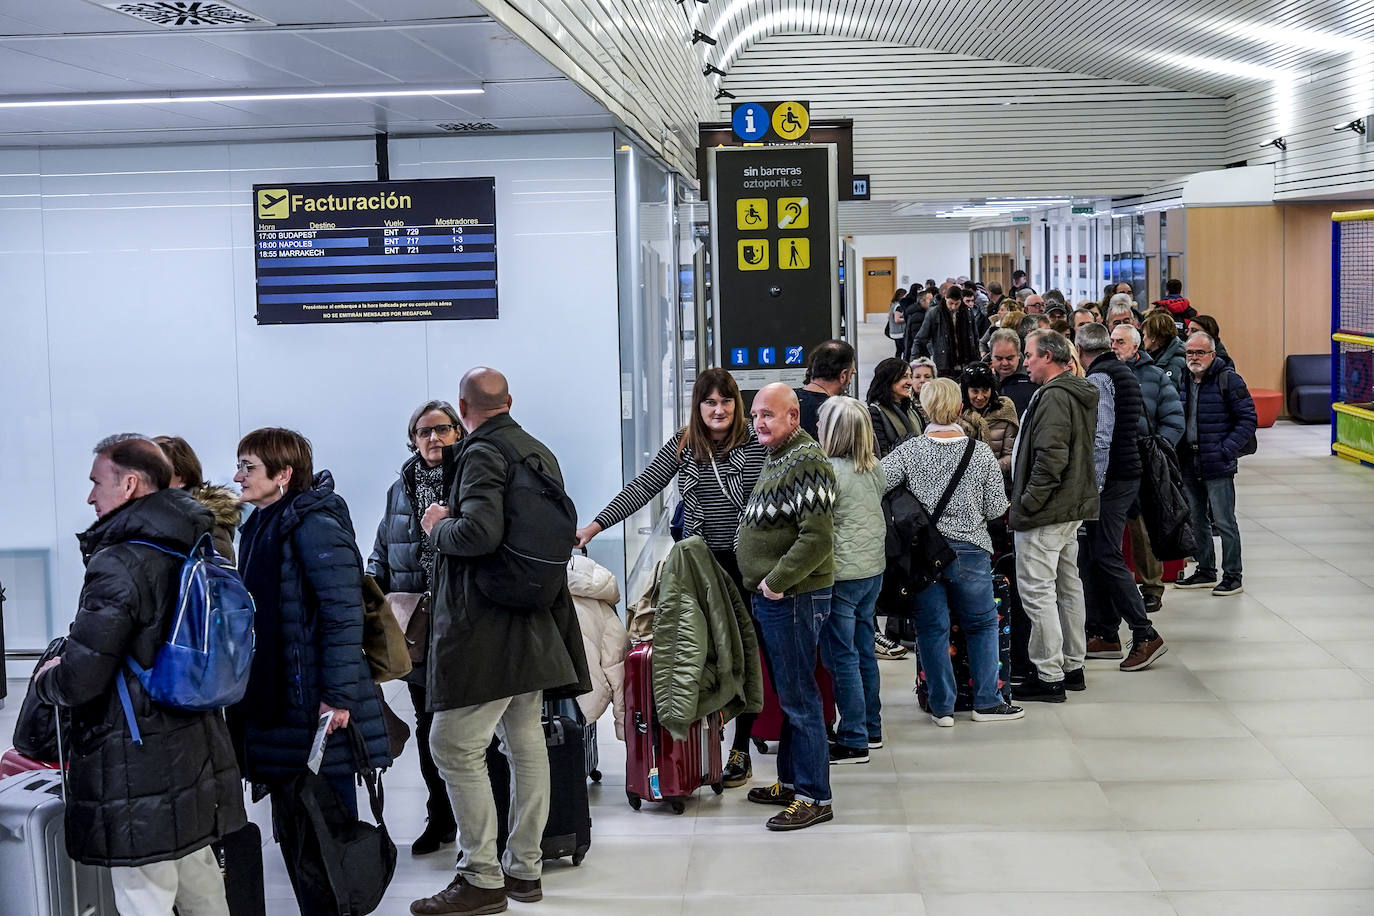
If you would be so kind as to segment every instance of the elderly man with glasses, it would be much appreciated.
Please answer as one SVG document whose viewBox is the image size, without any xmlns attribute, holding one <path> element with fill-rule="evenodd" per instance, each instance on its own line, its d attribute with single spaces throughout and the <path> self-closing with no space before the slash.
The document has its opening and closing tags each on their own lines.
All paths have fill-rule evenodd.
<svg viewBox="0 0 1374 916">
<path fill-rule="evenodd" d="M 1194 573 L 1177 581 L 1176 588 L 1210 588 L 1213 595 L 1228 596 L 1243 592 L 1241 542 L 1236 516 L 1234 480 L 1240 455 L 1252 453 L 1257 420 L 1253 399 L 1240 375 L 1217 359 L 1215 340 L 1201 330 L 1190 335 L 1185 346 L 1186 374 L 1181 392 L 1185 415 L 1185 435 L 1178 454 L 1198 542 Z M 1222 544 L 1222 576 L 1218 580 L 1214 547 L 1210 533 L 1215 528 L 1220 533 Z"/>
</svg>

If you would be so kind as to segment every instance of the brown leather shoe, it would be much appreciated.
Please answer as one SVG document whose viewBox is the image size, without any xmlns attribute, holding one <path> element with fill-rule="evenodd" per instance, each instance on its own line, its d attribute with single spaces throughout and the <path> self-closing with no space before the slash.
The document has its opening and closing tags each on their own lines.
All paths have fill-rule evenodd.
<svg viewBox="0 0 1374 916">
<path fill-rule="evenodd" d="M 1146 669 L 1150 666 L 1161 656 L 1167 652 L 1167 648 L 1162 637 L 1156 635 L 1153 639 L 1133 641 L 1129 655 L 1118 667 L 1123 671 L 1137 671 Z"/>
<path fill-rule="evenodd" d="M 523 879 L 505 874 L 505 888 L 507 897 L 518 902 L 531 903 L 543 900 L 542 887 L 540 879 Z"/>
<path fill-rule="evenodd" d="M 1088 637 L 1085 654 L 1087 658 L 1116 660 L 1123 658 L 1122 646 L 1119 640 L 1110 640 L 1099 637 Z"/>
<path fill-rule="evenodd" d="M 832 805 L 822 805 L 795 799 L 783 811 L 769 819 L 766 823 L 767 829 L 775 831 L 789 831 L 802 829 L 834 819 Z"/>
<path fill-rule="evenodd" d="M 416 916 L 481 916 L 503 912 L 508 908 L 506 888 L 488 889 L 480 888 L 468 883 L 462 875 L 457 875 L 448 887 L 433 896 L 414 901 L 410 906 L 410 912 Z"/>
</svg>

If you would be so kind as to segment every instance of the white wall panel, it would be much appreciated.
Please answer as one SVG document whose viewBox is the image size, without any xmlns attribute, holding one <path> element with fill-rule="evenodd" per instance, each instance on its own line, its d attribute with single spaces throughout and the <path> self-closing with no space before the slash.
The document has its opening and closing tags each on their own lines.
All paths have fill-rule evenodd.
<svg viewBox="0 0 1374 916">
<path fill-rule="evenodd" d="M 947 277 L 969 275 L 970 265 L 970 236 L 967 231 L 955 232 L 944 231 L 913 234 L 862 235 L 854 236 L 854 243 L 861 267 L 863 257 L 897 257 L 897 286 L 908 287 L 913 283 L 922 283 L 930 277 L 941 283 Z"/>
<path fill-rule="evenodd" d="M 821 35 L 785 35 L 761 40 L 735 62 L 724 85 L 742 99 L 810 99 L 814 116 L 854 118 L 854 169 L 872 175 L 874 197 L 888 200 L 931 200 L 1052 193 L 1091 196 L 1134 194 L 1179 175 L 1220 167 L 1226 137 L 1225 100 L 1203 95 L 895 45 Z"/>
<path fill-rule="evenodd" d="M 54 551 L 55 617 L 60 631 L 74 612 L 82 571 L 74 537 L 95 518 L 85 502 L 91 446 L 113 431 L 181 434 L 196 448 L 212 481 L 230 480 L 239 436 L 263 424 L 296 427 L 314 442 L 317 469 L 329 467 L 350 506 L 363 550 L 369 551 L 386 490 L 405 456 L 404 425 L 412 409 L 430 396 L 456 400 L 458 378 L 472 364 L 494 365 L 511 379 L 517 418 L 560 453 L 572 498 L 587 506 L 620 485 L 618 460 L 584 460 L 591 453 L 619 455 L 619 414 L 596 407 L 619 402 L 613 147 L 611 132 L 397 141 L 392 146 L 392 175 L 400 177 L 495 176 L 497 183 L 500 320 L 258 327 L 255 321 L 251 184 L 375 178 L 373 142 L 358 141 L 0 152 L 0 273 L 6 277 L 6 358 L 0 361 L 0 494 L 0 548 Z"/>
<path fill-rule="evenodd" d="M 1333 125 L 1374 114 L 1374 62 L 1351 59 L 1314 73 L 1288 87 L 1272 84 L 1228 100 L 1226 161 L 1248 161 L 1250 165 L 1274 163 L 1276 200 L 1339 195 L 1353 196 L 1374 193 L 1374 145 L 1352 131 L 1334 132 Z M 1287 141 L 1287 151 L 1261 145 L 1281 134 Z"/>
</svg>

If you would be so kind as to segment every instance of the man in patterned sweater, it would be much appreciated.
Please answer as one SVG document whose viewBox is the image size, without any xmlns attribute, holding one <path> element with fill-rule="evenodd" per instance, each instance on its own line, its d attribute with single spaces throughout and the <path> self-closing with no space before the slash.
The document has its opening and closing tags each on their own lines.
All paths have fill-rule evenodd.
<svg viewBox="0 0 1374 916">
<path fill-rule="evenodd" d="M 779 382 L 760 389 L 753 403 L 752 415 L 758 440 L 769 452 L 761 474 L 740 521 L 737 554 L 744 582 L 752 594 L 753 614 L 761 627 L 777 694 L 785 721 L 777 755 L 778 783 L 749 790 L 750 801 L 784 806 L 784 811 L 767 820 L 769 830 L 797 830 L 832 819 L 828 743 L 819 690 L 814 678 L 819 636 L 829 614 L 834 577 L 833 514 L 836 480 L 826 454 L 800 426 L 799 402 L 794 392 Z"/>
</svg>

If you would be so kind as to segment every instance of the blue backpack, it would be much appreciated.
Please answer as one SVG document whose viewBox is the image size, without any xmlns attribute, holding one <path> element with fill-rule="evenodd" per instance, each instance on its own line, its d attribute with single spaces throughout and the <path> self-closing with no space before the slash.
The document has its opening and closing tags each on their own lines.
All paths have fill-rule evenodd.
<svg viewBox="0 0 1374 916">
<path fill-rule="evenodd" d="M 142 539 L 130 541 L 183 559 L 177 610 L 168 639 L 160 648 L 151 667 L 144 669 L 130 656 L 124 661 L 153 701 L 170 707 L 193 711 L 215 710 L 238 702 L 245 695 L 254 649 L 254 603 L 237 570 L 216 564 L 210 535 L 204 535 L 188 555 Z M 121 675 L 116 678 L 117 688 L 134 743 L 142 745 L 141 735 L 136 723 L 125 678 Z"/>
</svg>

